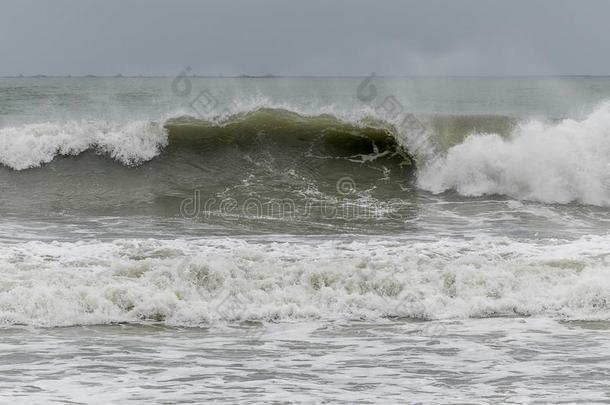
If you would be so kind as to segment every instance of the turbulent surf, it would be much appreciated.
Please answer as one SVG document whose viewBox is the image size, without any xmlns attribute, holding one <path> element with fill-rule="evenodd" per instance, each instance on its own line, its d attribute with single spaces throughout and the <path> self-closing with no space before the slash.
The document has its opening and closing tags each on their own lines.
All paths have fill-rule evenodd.
<svg viewBox="0 0 610 405">
<path fill-rule="evenodd" d="M 194 110 L 188 97 L 175 101 L 168 80 L 96 79 L 78 81 L 70 91 L 70 79 L 38 79 L 24 88 L 13 81 L 0 82 L 7 89 L 0 105 L 0 187 L 2 191 L 0 227 L 0 324 L 63 325 L 126 322 L 161 322 L 168 325 L 206 325 L 246 321 L 262 322 L 312 319 L 451 319 L 505 316 L 545 316 L 563 319 L 610 319 L 607 245 L 608 207 L 610 203 L 610 104 L 595 99 L 582 113 L 550 108 L 534 115 L 524 110 L 518 96 L 505 109 L 495 95 L 510 90 L 505 81 L 493 82 L 498 91 L 479 93 L 467 103 L 436 97 L 436 105 L 410 103 L 407 97 L 387 108 L 395 88 L 390 82 L 378 87 L 379 100 L 361 101 L 355 95 L 359 81 L 307 80 L 298 83 L 252 79 L 264 95 L 224 94 L 219 83 L 241 91 L 243 82 L 204 80 L 211 93 L 234 101 L 209 111 Z M 237 301 L 238 310 L 225 311 L 225 300 Z"/>
</svg>

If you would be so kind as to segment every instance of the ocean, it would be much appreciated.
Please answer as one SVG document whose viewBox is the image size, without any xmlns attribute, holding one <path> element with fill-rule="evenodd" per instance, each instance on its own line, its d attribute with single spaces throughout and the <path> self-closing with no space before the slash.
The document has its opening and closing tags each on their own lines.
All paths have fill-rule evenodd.
<svg viewBox="0 0 610 405">
<path fill-rule="evenodd" d="M 607 403 L 610 399 L 610 231 L 610 77 L 325 77 L 195 77 L 188 68 L 173 77 L 0 77 L 0 402 L 41 403 L 284 403 L 307 404 L 344 403 Z"/>
</svg>

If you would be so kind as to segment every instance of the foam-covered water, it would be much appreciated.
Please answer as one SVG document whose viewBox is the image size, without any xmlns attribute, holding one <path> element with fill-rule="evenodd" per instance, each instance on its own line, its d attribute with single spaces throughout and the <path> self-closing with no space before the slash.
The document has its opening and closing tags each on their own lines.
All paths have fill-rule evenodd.
<svg viewBox="0 0 610 405">
<path fill-rule="evenodd" d="M 3 355 L 2 399 L 24 395 L 35 401 L 124 402 L 128 399 L 207 402 L 403 403 L 406 389 L 414 402 L 590 402 L 607 400 L 605 355 L 610 317 L 610 212 L 610 78 L 438 79 L 235 79 L 171 78 L 26 78 L 0 79 L 0 330 Z M 108 384 L 101 388 L 94 376 L 103 375 Z"/>
<path fill-rule="evenodd" d="M 419 176 L 419 183 L 422 188 L 437 192 L 453 189 L 466 196 L 479 196 L 485 194 L 501 194 L 524 200 L 534 200 L 550 203 L 563 203 L 576 202 L 595 205 L 606 206 L 610 203 L 610 104 L 603 104 L 582 121 L 566 119 L 558 123 L 549 124 L 535 120 L 523 122 L 506 137 L 491 133 L 472 133 L 461 143 L 449 149 L 445 156 L 427 167 Z"/>
<path fill-rule="evenodd" d="M 426 320 L 480 318 L 495 316 L 543 316 L 572 320 L 610 320 L 610 305 L 606 298 L 610 294 L 608 237 L 586 237 L 573 241 L 547 241 L 536 243 L 481 236 L 467 241 L 453 239 L 425 240 L 368 238 L 345 241 L 309 239 L 289 242 L 253 241 L 230 239 L 175 240 L 171 241 L 129 239 L 106 242 L 31 242 L 3 247 L 0 254 L 3 279 L 0 283 L 0 322 L 5 325 L 23 324 L 49 326 L 155 321 L 178 326 L 199 326 L 236 321 L 275 321 L 405 318 Z"/>
<path fill-rule="evenodd" d="M 90 149 L 106 154 L 124 164 L 129 165 L 140 163 L 151 159 L 158 155 L 162 147 L 167 144 L 167 137 L 160 125 L 150 122 L 134 122 L 122 125 L 105 122 L 70 121 L 66 122 L 51 122 L 35 124 L 28 124 L 16 127 L 8 127 L 0 129 L 0 163 L 15 170 L 22 170 L 40 166 L 50 162 L 58 156 L 78 155 Z"/>
<path fill-rule="evenodd" d="M 209 328 L 173 328 L 155 325 L 142 326 L 126 325 L 44 329 L 12 328 L 5 330 L 1 346 L 5 354 L 0 369 L 0 399 L 27 398 L 33 402 L 62 401 L 97 404 L 138 402 L 199 403 L 238 403 L 253 404 L 275 402 L 310 404 L 330 402 L 342 404 L 365 403 L 401 404 L 406 402 L 450 404 L 459 403 L 607 403 L 608 349 L 608 323 L 561 322 L 542 318 L 488 318 L 476 320 L 445 321 L 429 324 L 415 321 L 341 322 L 294 322 L 269 325 L 261 334 L 260 326 L 254 325 Z"/>
</svg>

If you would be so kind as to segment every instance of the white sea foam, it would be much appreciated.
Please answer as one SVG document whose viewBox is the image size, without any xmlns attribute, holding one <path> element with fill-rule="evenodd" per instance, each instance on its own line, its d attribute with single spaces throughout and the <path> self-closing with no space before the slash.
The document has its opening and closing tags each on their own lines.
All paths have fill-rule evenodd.
<svg viewBox="0 0 610 405">
<path fill-rule="evenodd" d="M 610 319 L 610 273 L 609 236 L 586 237 L 573 241 L 521 242 L 509 239 L 480 236 L 473 240 L 410 241 L 390 238 L 358 241 L 334 241 L 306 240 L 281 243 L 249 242 L 233 239 L 173 240 L 118 240 L 111 242 L 32 242 L 0 245 L 0 324 L 63 325 L 159 320 L 172 325 L 194 325 L 245 320 L 330 319 L 374 319 L 390 316 L 430 319 L 453 319 L 502 315 L 539 315 L 571 319 Z"/>
<path fill-rule="evenodd" d="M 419 173 L 419 186 L 436 193 L 452 189 L 466 196 L 478 196 L 486 194 L 501 194 L 521 199 L 553 203 L 563 203 L 576 202 L 604 206 L 610 205 L 610 103 L 603 105 L 582 121 L 567 119 L 553 125 L 536 121 L 524 122 L 506 139 L 497 134 L 473 134 L 447 152 L 446 156 L 434 162 Z"/>
<path fill-rule="evenodd" d="M 58 155 L 77 155 L 87 150 L 94 150 L 108 155 L 124 164 L 135 164 L 152 159 L 167 143 L 167 135 L 161 125 L 150 122 L 140 121 L 123 124 L 104 122 L 78 121 L 68 121 L 66 122 L 51 122 L 0 128 L 0 164 L 19 170 L 40 166 L 51 161 Z"/>
</svg>

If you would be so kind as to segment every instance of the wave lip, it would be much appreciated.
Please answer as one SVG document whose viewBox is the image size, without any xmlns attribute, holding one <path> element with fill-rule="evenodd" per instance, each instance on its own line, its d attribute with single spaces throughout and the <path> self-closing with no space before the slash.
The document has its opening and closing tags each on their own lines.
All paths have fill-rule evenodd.
<svg viewBox="0 0 610 405">
<path fill-rule="evenodd" d="M 565 203 L 576 202 L 601 206 L 610 206 L 610 102 L 603 105 L 582 121 L 567 119 L 555 124 L 547 124 L 537 121 L 522 122 L 507 138 L 491 133 L 472 134 L 460 144 L 450 148 L 444 157 L 439 159 L 420 171 L 417 182 L 421 188 L 437 193 L 452 190 L 467 196 L 480 196 L 486 194 L 500 194 L 523 200 L 531 200 L 549 203 Z"/>
<path fill-rule="evenodd" d="M 390 124 L 377 120 L 364 120 L 356 122 L 343 121 L 332 115 L 325 114 L 312 116 L 305 116 L 289 110 L 265 108 L 261 108 L 247 113 L 239 113 L 229 117 L 220 122 L 211 121 L 185 116 L 168 119 L 163 126 L 167 129 L 170 144 L 187 143 L 214 142 L 219 144 L 237 142 L 244 144 L 260 142 L 259 135 L 264 135 L 278 144 L 288 147 L 306 144 L 311 147 L 311 142 L 318 142 L 343 146 L 347 151 L 351 147 L 357 149 L 358 143 L 364 143 L 368 145 L 375 143 L 378 149 L 385 149 L 397 152 L 401 151 L 394 129 Z"/>
</svg>

